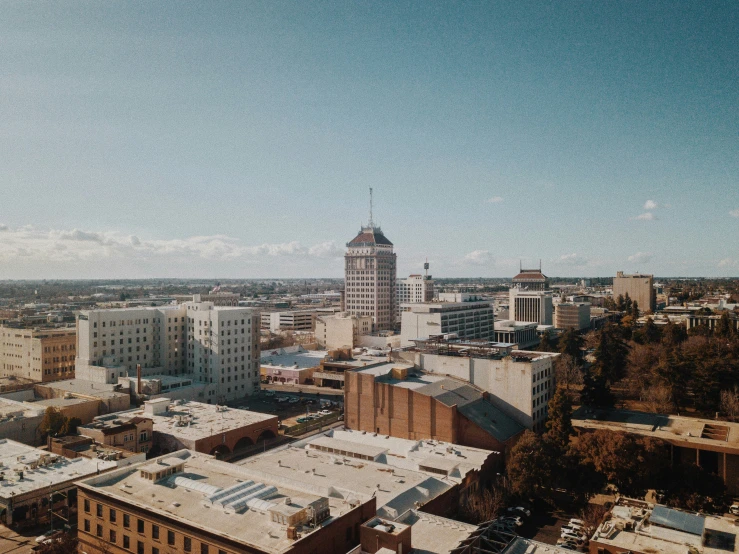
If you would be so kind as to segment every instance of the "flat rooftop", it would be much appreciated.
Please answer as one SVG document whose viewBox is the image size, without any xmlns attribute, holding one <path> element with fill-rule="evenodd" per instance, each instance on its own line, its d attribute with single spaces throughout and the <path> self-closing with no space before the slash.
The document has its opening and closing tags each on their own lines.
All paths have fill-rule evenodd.
<svg viewBox="0 0 739 554">
<path fill-rule="evenodd" d="M 42 415 L 46 409 L 41 406 L 34 406 L 33 403 L 29 403 L 0 398 L 0 422 L 5 419 L 9 419 L 13 417 L 21 418 L 28 417 L 36 417 Z"/>
<path fill-rule="evenodd" d="M 561 548 L 554 545 L 544 543 L 520 537 L 515 537 L 501 554 L 572 554 L 572 550 Z"/>
<path fill-rule="evenodd" d="M 419 552 L 423 554 L 447 554 L 478 530 L 478 526 L 465 523 L 415 510 L 410 510 L 404 514 L 393 523 L 399 523 L 411 526 L 411 539 L 413 552 Z"/>
<path fill-rule="evenodd" d="M 590 410 L 582 406 L 573 415 L 573 426 L 584 429 L 619 431 L 657 438 L 673 443 L 682 443 L 694 447 L 704 446 L 739 453 L 739 423 L 721 421 L 623 410 Z"/>
<path fill-rule="evenodd" d="M 415 507 L 416 502 L 423 504 L 451 489 L 460 482 L 460 474 L 447 476 L 417 469 L 420 465 L 418 460 L 404 460 L 388 453 L 382 455 L 375 461 L 355 457 L 353 450 L 370 455 L 376 454 L 380 451 L 374 444 L 358 444 L 345 434 L 334 436 L 302 441 L 237 462 L 254 479 L 264 479 L 287 486 L 302 486 L 320 495 L 344 500 L 365 502 L 374 496 L 377 502 L 377 516 L 394 519 L 406 511 Z M 335 437 L 334 451 L 323 451 L 318 449 L 330 445 Z M 312 440 L 318 440 L 317 448 L 310 447 Z M 440 455 L 439 463 L 445 459 Z"/>
<path fill-rule="evenodd" d="M 177 520 L 189 526 L 213 533 L 269 553 L 279 554 L 291 548 L 296 541 L 287 538 L 287 525 L 271 521 L 273 511 L 285 515 L 295 515 L 322 501 L 328 505 L 329 517 L 321 524 L 324 528 L 334 519 L 348 512 L 352 507 L 343 498 L 320 495 L 297 479 L 291 486 L 280 481 L 257 477 L 245 467 L 215 460 L 213 457 L 188 450 L 182 450 L 155 459 L 82 481 L 79 486 L 149 512 Z M 155 481 L 144 479 L 141 470 L 151 472 L 178 466 L 181 465 L 181 471 Z M 313 531 L 311 527 L 303 526 L 298 529 L 302 537 Z"/>
<path fill-rule="evenodd" d="M 268 367 L 295 368 L 299 369 L 316 367 L 320 365 L 320 361 L 327 357 L 327 352 L 323 351 L 308 351 L 273 355 L 273 351 L 267 350 L 262 352 L 260 359 L 260 365 L 263 367 Z"/>
<path fill-rule="evenodd" d="M 105 399 L 109 399 L 124 396 L 128 397 L 128 393 L 120 392 L 113 390 L 119 385 L 111 384 L 107 384 L 78 379 L 58 381 L 43 383 L 39 385 L 57 390 Z"/>
<path fill-rule="evenodd" d="M 707 516 L 674 510 L 640 501 L 621 498 L 611 511 L 611 517 L 596 529 L 591 541 L 614 546 L 617 550 L 640 552 L 658 552 L 672 554 L 684 554 L 692 547 L 703 554 L 725 554 L 729 552 L 737 552 L 736 527 L 734 518 Z"/>
<path fill-rule="evenodd" d="M 182 440 L 195 441 L 228 431 L 262 423 L 278 417 L 273 415 L 191 401 L 176 400 L 169 402 L 167 412 L 160 415 L 145 413 L 145 409 L 134 410 L 119 414 L 122 418 L 141 417 L 153 419 L 153 432 L 166 433 Z"/>
<path fill-rule="evenodd" d="M 14 441 L 6 439 L 0 439 L 0 466 L 5 474 L 5 478 L 0 484 L 0 498 L 19 497 L 24 494 L 41 491 L 48 494 L 49 488 L 96 474 L 98 470 L 102 471 L 116 467 L 116 462 L 93 460 L 85 458 L 77 458 L 71 459 L 57 455 Z M 23 475 L 21 480 L 18 471 L 22 471 Z"/>
</svg>

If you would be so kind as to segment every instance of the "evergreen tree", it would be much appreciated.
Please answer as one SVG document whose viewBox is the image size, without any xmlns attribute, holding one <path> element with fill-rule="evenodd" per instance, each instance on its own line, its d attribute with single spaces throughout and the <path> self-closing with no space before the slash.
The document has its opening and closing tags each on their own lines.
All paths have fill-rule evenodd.
<svg viewBox="0 0 739 554">
<path fill-rule="evenodd" d="M 631 307 L 631 313 L 634 318 L 638 318 L 640 313 L 639 310 L 638 303 L 635 299 Z"/>
<path fill-rule="evenodd" d="M 651 344 L 659 342 L 661 336 L 661 332 L 657 325 L 654 322 L 653 318 L 649 317 L 644 327 L 644 333 L 643 335 L 646 343 Z"/>
<path fill-rule="evenodd" d="M 592 367 L 585 373 L 583 380 L 583 387 L 581 393 L 581 403 L 589 407 L 596 408 L 608 408 L 613 407 L 615 403 L 615 399 L 611 391 L 607 378 Z"/>
<path fill-rule="evenodd" d="M 544 439 L 532 431 L 526 430 L 511 450 L 509 459 L 507 464 L 510 487 L 512 492 L 526 498 L 544 495 L 552 488 L 552 464 L 556 458 L 552 455 L 551 448 Z"/>
<path fill-rule="evenodd" d="M 620 294 L 617 298 L 616 300 L 615 309 L 620 312 L 621 312 L 625 311 L 626 307 L 625 299 L 623 295 Z"/>
<path fill-rule="evenodd" d="M 581 349 L 584 344 L 584 338 L 573 328 L 569 328 L 564 332 L 559 341 L 559 346 L 558 351 L 562 354 L 567 354 L 571 356 L 579 366 L 582 362 L 582 354 Z"/>
<path fill-rule="evenodd" d="M 600 331 L 598 338 L 598 343 L 594 352 L 596 372 L 612 384 L 624 378 L 628 354 L 628 347 L 621 337 L 617 328 L 610 324 Z"/>
<path fill-rule="evenodd" d="M 734 323 L 731 319 L 728 312 L 724 311 L 716 324 L 714 331 L 714 334 L 719 337 L 725 338 L 729 338 L 733 335 L 735 331 L 734 327 Z"/>
<path fill-rule="evenodd" d="M 563 455 L 566 451 L 570 440 L 570 436 L 573 432 L 572 421 L 572 403 L 568 393 L 561 387 L 557 387 L 556 392 L 548 404 L 548 418 L 546 423 L 547 431 L 546 436 L 549 442 Z"/>
<path fill-rule="evenodd" d="M 541 334 L 540 342 L 538 347 L 538 351 L 543 352 L 548 352 L 552 350 L 551 339 L 551 332 L 547 329 Z"/>
</svg>

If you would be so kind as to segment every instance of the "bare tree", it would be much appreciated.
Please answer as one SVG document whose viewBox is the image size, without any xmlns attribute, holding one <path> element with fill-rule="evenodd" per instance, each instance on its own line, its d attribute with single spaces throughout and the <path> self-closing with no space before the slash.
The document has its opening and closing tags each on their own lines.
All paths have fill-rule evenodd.
<svg viewBox="0 0 739 554">
<path fill-rule="evenodd" d="M 650 411 L 663 414 L 667 414 L 671 413 L 673 406 L 672 396 L 669 388 L 663 385 L 655 385 L 642 390 L 642 397 L 646 405 Z"/>
<path fill-rule="evenodd" d="M 584 522 L 589 534 L 592 534 L 602 521 L 607 511 L 603 505 L 588 503 L 580 513 L 580 517 Z"/>
<path fill-rule="evenodd" d="M 555 378 L 558 385 L 562 385 L 567 392 L 569 392 L 570 385 L 582 384 L 583 378 L 582 373 L 574 357 L 568 354 L 562 354 L 556 358 L 554 364 Z"/>
<path fill-rule="evenodd" d="M 736 385 L 733 390 L 721 391 L 720 402 L 720 410 L 734 422 L 739 415 L 739 389 Z"/>
<path fill-rule="evenodd" d="M 475 524 L 492 520 L 496 518 L 504 510 L 506 503 L 506 495 L 504 490 L 498 487 L 489 489 L 478 490 L 468 495 L 462 507 L 462 511 L 467 519 Z"/>
</svg>

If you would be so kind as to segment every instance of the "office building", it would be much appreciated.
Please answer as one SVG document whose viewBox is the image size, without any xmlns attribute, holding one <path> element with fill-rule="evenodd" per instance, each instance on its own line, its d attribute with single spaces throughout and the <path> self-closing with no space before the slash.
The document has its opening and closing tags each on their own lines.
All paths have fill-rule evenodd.
<svg viewBox="0 0 739 554">
<path fill-rule="evenodd" d="M 540 341 L 537 331 L 538 323 L 534 322 L 523 322 L 507 320 L 503 320 L 494 322 L 495 336 L 494 341 L 498 343 L 504 343 L 517 345 L 517 348 L 524 350 L 538 345 Z"/>
<path fill-rule="evenodd" d="M 316 310 L 294 310 L 288 311 L 262 312 L 260 316 L 261 325 L 261 329 L 276 333 L 283 331 L 313 331 L 318 313 Z"/>
<path fill-rule="evenodd" d="M 422 275 L 418 274 L 414 274 L 405 279 L 399 279 L 397 282 L 396 307 L 396 316 L 399 317 L 402 304 L 415 304 L 432 302 L 434 298 L 434 282 L 429 274 Z M 428 263 L 424 264 L 427 268 Z"/>
<path fill-rule="evenodd" d="M 78 484 L 78 535 L 81 550 L 89 554 L 113 554 L 181 552 L 195 554 L 344 554 L 359 544 L 359 526 L 375 514 L 375 498 L 367 495 L 365 499 L 351 498 L 338 494 L 326 480 L 318 487 L 313 484 L 319 477 L 305 474 L 292 463 L 285 461 L 284 465 L 292 465 L 296 476 L 292 479 L 273 477 L 269 471 L 251 471 L 246 467 L 219 461 L 208 455 L 188 450 L 181 450 L 140 464 L 115 470 L 103 475 L 81 480 Z M 272 459 L 271 466 L 280 468 L 283 462 Z M 304 455 L 301 461 L 310 462 L 311 458 Z"/>
<path fill-rule="evenodd" d="M 492 341 L 494 337 L 494 311 L 491 301 L 477 302 L 443 302 L 407 305 L 401 306 L 401 347 L 411 346 L 415 338 L 427 338 L 431 336 L 453 334 L 463 339 L 475 339 Z"/>
<path fill-rule="evenodd" d="M 735 517 L 716 516 L 673 509 L 662 505 L 648 503 L 642 500 L 619 497 L 590 539 L 589 548 L 590 554 L 621 554 L 627 552 L 634 554 L 652 554 L 657 552 L 667 554 L 701 553 L 706 554 L 729 554 L 739 551 L 739 541 L 737 541 L 737 526 Z"/>
<path fill-rule="evenodd" d="M 0 377 L 12 376 L 25 378 L 40 382 L 46 382 L 65 379 L 71 379 L 75 378 L 76 333 L 74 328 L 28 328 L 5 325 L 0 327 Z"/>
<path fill-rule="evenodd" d="M 387 363 L 349 371 L 345 374 L 345 426 L 350 429 L 414 440 L 435 440 L 472 447 L 505 452 L 514 444 L 524 427 L 493 404 L 483 390 L 468 381 L 422 371 L 407 365 L 396 363 Z"/>
<path fill-rule="evenodd" d="M 416 340 L 416 349 L 400 354 L 417 368 L 429 374 L 452 377 L 470 383 L 486 393 L 486 399 L 498 409 L 523 427 L 537 431 L 544 429 L 547 416 L 547 405 L 555 390 L 553 360 L 560 355 L 555 353 L 514 350 L 511 345 L 470 341 Z"/>
<path fill-rule="evenodd" d="M 83 311 L 78 318 L 78 352 L 77 365 L 80 369 L 80 378 L 96 382 L 99 373 L 107 380 L 110 374 L 115 379 L 132 374 L 139 364 L 144 375 L 188 375 L 200 382 L 209 384 L 206 401 L 210 403 L 223 403 L 241 398 L 259 388 L 259 316 L 254 310 L 247 308 L 216 306 L 209 302 L 188 302 L 178 305 L 143 308 L 132 308 Z"/>
<path fill-rule="evenodd" d="M 375 226 L 370 215 L 370 220 L 367 226 L 363 226 L 357 236 L 348 243 L 345 258 L 345 290 L 344 309 L 350 314 L 360 316 L 370 316 L 372 320 L 372 331 L 393 329 L 395 325 L 396 311 L 396 255 L 393 251 L 393 243 L 387 239 L 380 228 Z"/>
<path fill-rule="evenodd" d="M 555 312 L 555 322 L 554 326 L 558 329 L 570 329 L 581 330 L 590 328 L 590 304 L 585 302 L 565 302 L 557 304 Z"/>
<path fill-rule="evenodd" d="M 513 284 L 513 288 L 519 288 L 523 290 L 534 291 L 545 291 L 549 290 L 549 278 L 543 274 L 540 267 L 537 269 L 523 269 L 521 266 L 519 272 L 512 280 Z"/>
<path fill-rule="evenodd" d="M 328 349 L 347 348 L 351 349 L 358 345 L 360 336 L 364 335 L 368 335 L 372 333 L 373 321 L 372 317 L 368 315 L 357 315 L 346 312 L 342 312 L 337 314 L 317 317 L 315 324 L 315 339 L 318 346 Z"/>
<path fill-rule="evenodd" d="M 653 275 L 641 274 L 625 274 L 620 270 L 613 280 L 613 297 L 615 301 L 620 296 L 626 297 L 627 294 L 632 301 L 636 301 L 641 312 L 645 312 L 649 310 L 653 312 L 656 310 L 656 292 L 654 288 L 654 284 Z"/>
<path fill-rule="evenodd" d="M 553 325 L 553 302 L 551 292 L 539 290 L 533 291 L 514 287 L 509 290 L 509 319 L 519 322 L 535 322 L 541 325 Z"/>
<path fill-rule="evenodd" d="M 55 514 L 60 514 L 67 519 L 74 520 L 77 506 L 76 497 L 76 481 L 108 470 L 116 467 L 116 461 L 96 460 L 78 457 L 72 459 L 4 438 L 0 440 L 0 465 L 3 469 L 3 479 L 0 488 L 0 522 L 9 528 L 25 522 L 37 524 L 41 521 L 48 521 L 51 496 Z M 57 518 L 57 528 L 65 523 L 62 518 Z"/>
</svg>

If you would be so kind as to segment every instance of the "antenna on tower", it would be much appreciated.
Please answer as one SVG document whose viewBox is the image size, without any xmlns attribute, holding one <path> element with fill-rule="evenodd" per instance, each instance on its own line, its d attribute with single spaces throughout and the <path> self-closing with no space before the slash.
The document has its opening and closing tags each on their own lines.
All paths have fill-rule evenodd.
<svg viewBox="0 0 739 554">
<path fill-rule="evenodd" d="M 429 267 L 428 258 L 426 258 L 426 260 L 424 264 L 425 275 L 428 279 L 428 271 Z"/>
<path fill-rule="evenodd" d="M 369 223 L 369 227 L 374 227 L 373 218 L 373 188 L 371 187 L 369 188 L 370 198 L 370 202 Z"/>
</svg>

